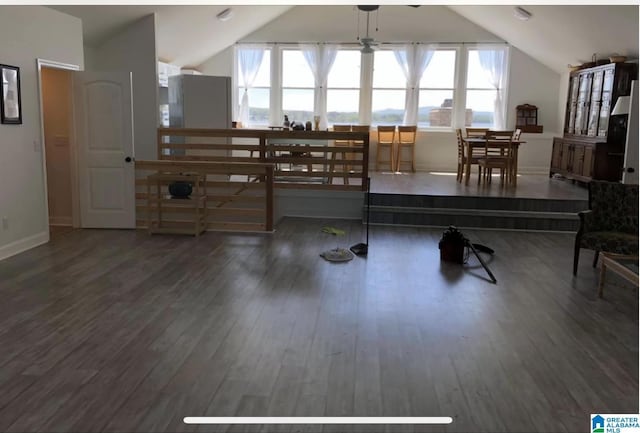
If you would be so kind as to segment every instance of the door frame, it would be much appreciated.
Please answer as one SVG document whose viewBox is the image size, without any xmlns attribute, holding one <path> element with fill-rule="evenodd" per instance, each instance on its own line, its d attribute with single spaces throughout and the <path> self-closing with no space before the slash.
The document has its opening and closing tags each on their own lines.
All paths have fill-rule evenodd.
<svg viewBox="0 0 640 433">
<path fill-rule="evenodd" d="M 42 155 L 42 163 L 44 198 L 45 220 L 45 227 L 49 227 L 49 214 L 47 177 L 46 154 L 44 123 L 44 110 L 42 90 L 42 68 L 45 67 L 73 71 L 80 71 L 79 65 L 65 63 L 38 58 L 36 60 L 39 107 L 40 127 L 40 147 Z M 79 194 L 77 149 L 75 133 L 73 126 L 74 120 L 72 112 L 71 114 L 72 125 L 70 125 L 70 136 L 69 145 L 71 189 L 72 217 L 72 227 L 79 228 L 80 224 Z M 72 91 L 70 91 L 71 105 L 73 108 L 73 99 Z"/>
</svg>

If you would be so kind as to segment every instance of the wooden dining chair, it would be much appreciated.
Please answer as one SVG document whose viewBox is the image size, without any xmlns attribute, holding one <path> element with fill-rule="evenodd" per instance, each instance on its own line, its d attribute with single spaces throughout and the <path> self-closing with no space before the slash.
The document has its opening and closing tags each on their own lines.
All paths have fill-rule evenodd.
<svg viewBox="0 0 640 433">
<path fill-rule="evenodd" d="M 513 141 L 517 141 L 520 140 L 521 135 L 522 131 L 519 127 L 517 130 L 516 128 L 513 134 Z"/>
<path fill-rule="evenodd" d="M 473 128 L 466 128 L 466 137 L 473 137 L 484 138 L 486 134 L 487 131 L 489 131 L 489 128 L 477 128 L 471 127 Z"/>
<path fill-rule="evenodd" d="M 484 156 L 478 160 L 479 169 L 478 180 L 479 185 L 482 179 L 484 183 L 491 183 L 492 169 L 495 168 L 500 170 L 501 185 L 505 185 L 509 183 L 513 183 L 514 175 L 512 168 L 515 164 L 514 157 L 515 153 L 512 141 L 513 139 L 514 131 L 492 131 L 490 130 L 485 133 L 485 149 Z"/>
<path fill-rule="evenodd" d="M 345 148 L 344 151 L 340 151 L 336 150 L 332 153 L 329 166 L 329 170 L 328 183 L 331 184 L 333 180 L 333 174 L 335 171 L 335 166 L 339 164 L 342 168 L 343 180 L 344 184 L 348 184 L 348 178 L 347 173 L 348 173 L 346 160 L 347 158 L 347 148 L 351 145 L 349 140 L 336 139 L 334 142 L 334 146 L 340 148 Z M 333 124 L 333 130 L 337 132 L 350 132 L 352 127 L 350 124 Z M 338 153 L 340 156 L 341 162 L 337 162 Z"/>
<path fill-rule="evenodd" d="M 412 172 L 415 172 L 415 145 L 417 130 L 417 125 L 411 125 L 409 126 L 398 126 L 397 156 L 396 157 L 396 171 L 400 172 L 402 163 L 410 164 Z M 409 149 L 409 159 L 402 159 L 403 149 Z"/>
<path fill-rule="evenodd" d="M 479 158 L 484 157 L 484 147 L 480 148 L 476 147 L 471 149 L 470 155 L 467 155 L 468 151 L 464 140 L 461 128 L 456 128 L 456 134 L 458 151 L 457 166 L 457 181 L 462 182 L 464 178 L 465 169 L 467 162 L 467 158 L 470 158 L 470 165 L 476 164 L 477 166 Z"/>
<path fill-rule="evenodd" d="M 380 163 L 388 163 L 390 167 L 390 171 L 394 171 L 395 169 L 394 153 L 395 149 L 394 148 L 396 129 L 396 125 L 386 126 L 381 125 L 377 127 L 377 138 L 376 165 L 376 169 L 378 172 Z M 385 149 L 389 149 L 389 160 L 382 160 L 383 152 Z"/>
</svg>

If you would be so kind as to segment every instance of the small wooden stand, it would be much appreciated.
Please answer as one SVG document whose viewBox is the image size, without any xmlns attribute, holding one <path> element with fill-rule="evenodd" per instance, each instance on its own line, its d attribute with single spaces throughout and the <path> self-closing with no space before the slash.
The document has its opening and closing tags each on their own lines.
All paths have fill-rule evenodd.
<svg viewBox="0 0 640 433">
<path fill-rule="evenodd" d="M 528 104 L 518 105 L 516 108 L 516 128 L 521 130 L 522 132 L 531 133 L 543 133 L 543 126 L 538 125 L 537 112 L 538 108 L 536 106 Z"/>
<path fill-rule="evenodd" d="M 206 230 L 207 204 L 206 200 L 207 196 L 204 176 L 196 173 L 187 174 L 167 173 L 157 173 L 147 177 L 147 225 L 149 234 L 158 233 L 191 234 L 197 237 Z M 184 210 L 186 214 L 193 212 L 193 226 L 188 228 L 189 220 L 182 225 L 163 226 L 163 205 L 172 210 Z M 168 192 L 167 185 L 173 182 L 187 182 L 193 185 L 193 190 L 190 196 L 183 198 L 174 197 Z M 156 194 L 152 196 L 151 189 L 153 183 L 156 187 Z"/>
</svg>

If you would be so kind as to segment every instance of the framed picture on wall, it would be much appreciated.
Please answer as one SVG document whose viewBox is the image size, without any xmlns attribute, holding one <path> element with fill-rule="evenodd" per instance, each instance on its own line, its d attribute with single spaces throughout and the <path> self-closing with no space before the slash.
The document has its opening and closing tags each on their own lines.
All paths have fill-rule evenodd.
<svg viewBox="0 0 640 433">
<path fill-rule="evenodd" d="M 2 80 L 2 97 L 0 100 L 0 120 L 2 124 L 22 124 L 20 85 L 20 71 L 18 67 L 0 64 L 0 76 Z"/>
</svg>

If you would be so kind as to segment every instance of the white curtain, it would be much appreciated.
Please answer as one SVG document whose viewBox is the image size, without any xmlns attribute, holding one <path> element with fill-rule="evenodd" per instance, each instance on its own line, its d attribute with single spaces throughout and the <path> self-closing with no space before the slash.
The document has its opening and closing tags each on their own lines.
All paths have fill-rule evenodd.
<svg viewBox="0 0 640 433">
<path fill-rule="evenodd" d="M 395 57 L 405 76 L 406 84 L 405 109 L 403 123 L 406 125 L 416 125 L 418 120 L 419 90 L 419 85 L 421 77 L 431 60 L 435 51 L 432 47 L 423 45 L 406 45 L 403 49 L 394 51 Z"/>
<path fill-rule="evenodd" d="M 244 84 L 244 90 L 238 114 L 237 119 L 242 122 L 243 127 L 247 127 L 249 120 L 249 101 L 248 90 L 253 84 L 255 80 L 264 55 L 264 49 L 260 48 L 241 48 L 238 50 L 239 68 L 239 72 Z"/>
<path fill-rule="evenodd" d="M 337 54 L 338 49 L 336 45 L 318 44 L 307 44 L 301 46 L 302 53 L 313 74 L 315 82 L 314 101 L 314 115 L 320 116 L 320 129 L 323 130 L 327 128 L 327 88 L 328 76 Z"/>
<path fill-rule="evenodd" d="M 478 53 L 480 64 L 491 84 L 496 90 L 496 98 L 494 104 L 494 129 L 499 130 L 505 129 L 505 118 L 503 98 L 504 98 L 504 82 L 506 77 L 505 64 L 505 50 L 484 50 L 480 49 Z"/>
</svg>

